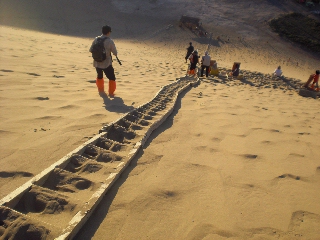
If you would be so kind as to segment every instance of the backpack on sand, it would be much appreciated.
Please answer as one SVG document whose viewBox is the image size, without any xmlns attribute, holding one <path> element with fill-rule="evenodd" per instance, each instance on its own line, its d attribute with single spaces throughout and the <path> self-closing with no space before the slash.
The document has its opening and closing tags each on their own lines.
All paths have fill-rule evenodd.
<svg viewBox="0 0 320 240">
<path fill-rule="evenodd" d="M 106 52 L 104 46 L 104 42 L 106 39 L 107 38 L 97 37 L 96 41 L 93 45 L 91 50 L 92 56 L 95 61 L 100 62 L 104 61 L 106 58 Z"/>
</svg>

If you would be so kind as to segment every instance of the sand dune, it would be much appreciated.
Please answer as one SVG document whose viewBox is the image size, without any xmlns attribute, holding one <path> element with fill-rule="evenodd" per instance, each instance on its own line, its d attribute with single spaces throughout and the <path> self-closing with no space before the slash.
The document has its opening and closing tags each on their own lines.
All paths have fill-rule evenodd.
<svg viewBox="0 0 320 240">
<path fill-rule="evenodd" d="M 179 97 L 173 113 L 151 136 L 143 148 L 104 198 L 96 211 L 75 239 L 100 239 L 106 236 L 114 239 L 318 239 L 320 225 L 319 182 L 320 154 L 319 150 L 320 114 L 319 99 L 300 97 L 297 91 L 310 74 L 320 68 L 318 56 L 282 39 L 268 28 L 267 21 L 280 14 L 294 11 L 309 12 L 294 1 L 252 1 L 168 1 L 111 1 L 107 4 L 100 1 L 29 1 L 3 0 L 0 4 L 0 105 L 1 109 L 0 134 L 1 142 L 0 165 L 0 194 L 2 198 L 95 135 L 104 126 L 137 107 L 151 100 L 161 87 L 173 82 L 186 75 L 185 50 L 191 40 L 202 56 L 210 43 L 210 54 L 222 71 L 229 71 L 234 61 L 241 61 L 242 80 L 222 77 L 201 78 L 201 83 Z M 114 62 L 117 79 L 116 98 L 100 97 L 95 84 L 96 75 L 88 50 L 94 37 L 100 34 L 101 26 L 107 23 L 112 26 L 112 36 L 117 46 L 122 66 Z M 51 191 L 57 187 L 53 182 L 47 182 L 48 192 L 36 187 L 18 205 L 21 211 L 35 211 L 47 223 L 51 217 L 63 227 L 78 205 L 67 205 L 68 199 Z M 66 180 L 58 187 L 66 194 L 79 193 L 83 199 L 98 187 L 90 183 L 90 171 L 99 172 L 105 160 L 101 159 L 94 165 L 85 164 L 79 169 L 74 161 L 60 177 Z M 177 26 L 181 14 L 200 17 L 211 38 L 200 38 L 187 29 Z M 17 222 L 6 222 L 6 230 L 19 237 L 16 225 L 29 224 L 16 215 Z M 282 66 L 284 79 L 275 78 L 271 74 L 278 65 Z M 24 203 L 39 195 L 47 196 L 36 206 Z M 76 169 L 87 178 L 73 181 Z M 1 216 L 6 216 L 7 210 L 2 209 Z M 67 204 L 55 205 L 56 201 Z"/>
</svg>

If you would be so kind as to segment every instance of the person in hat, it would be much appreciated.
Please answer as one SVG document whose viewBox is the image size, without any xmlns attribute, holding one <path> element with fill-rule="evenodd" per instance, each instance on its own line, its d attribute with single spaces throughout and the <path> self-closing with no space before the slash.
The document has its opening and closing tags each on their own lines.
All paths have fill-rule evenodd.
<svg viewBox="0 0 320 240">
<path fill-rule="evenodd" d="M 187 64 L 187 61 L 192 53 L 193 53 L 194 49 L 193 45 L 192 47 L 192 41 L 191 43 L 190 41 L 189 46 L 187 49 L 187 53 L 185 57 L 186 62 Z"/>
<path fill-rule="evenodd" d="M 111 27 L 107 25 L 106 25 L 102 27 L 102 35 L 95 38 L 95 40 L 93 41 L 89 51 L 92 52 L 92 50 L 93 46 L 97 43 L 98 39 L 103 39 L 103 44 L 104 44 L 106 59 L 100 62 L 94 61 L 93 60 L 93 65 L 96 69 L 97 75 L 96 84 L 98 88 L 99 93 L 104 93 L 104 82 L 103 73 L 105 74 L 109 81 L 109 87 L 108 91 L 110 97 L 114 97 L 114 93 L 116 89 L 116 79 L 113 66 L 112 65 L 112 60 L 111 53 L 117 57 L 117 50 L 115 44 L 111 38 L 110 37 L 111 31 Z"/>
</svg>

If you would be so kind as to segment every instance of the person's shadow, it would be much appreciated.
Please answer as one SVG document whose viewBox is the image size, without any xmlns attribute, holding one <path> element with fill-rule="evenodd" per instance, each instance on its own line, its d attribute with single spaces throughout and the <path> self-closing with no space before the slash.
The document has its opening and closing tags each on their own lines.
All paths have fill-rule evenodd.
<svg viewBox="0 0 320 240">
<path fill-rule="evenodd" d="M 134 109 L 134 107 L 125 105 L 123 99 L 119 97 L 117 97 L 109 98 L 106 93 L 101 93 L 99 94 L 104 101 L 105 109 L 111 112 L 126 113 Z"/>
</svg>

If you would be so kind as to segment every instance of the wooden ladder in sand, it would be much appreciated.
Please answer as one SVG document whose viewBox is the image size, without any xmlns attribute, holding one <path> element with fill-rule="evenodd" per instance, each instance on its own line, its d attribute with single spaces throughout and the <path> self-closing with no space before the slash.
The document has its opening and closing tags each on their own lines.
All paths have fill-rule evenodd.
<svg viewBox="0 0 320 240">
<path fill-rule="evenodd" d="M 199 83 L 199 79 L 185 77 L 163 87 L 150 102 L 136 108 L 115 121 L 101 128 L 99 134 L 94 137 L 58 161 L 4 198 L 0 202 L 0 217 L 3 230 L 0 234 L 1 239 L 18 239 L 71 239 L 75 236 L 91 215 L 105 194 L 132 160 L 154 130 L 161 125 L 172 112 L 178 95 L 194 85 Z"/>
</svg>

